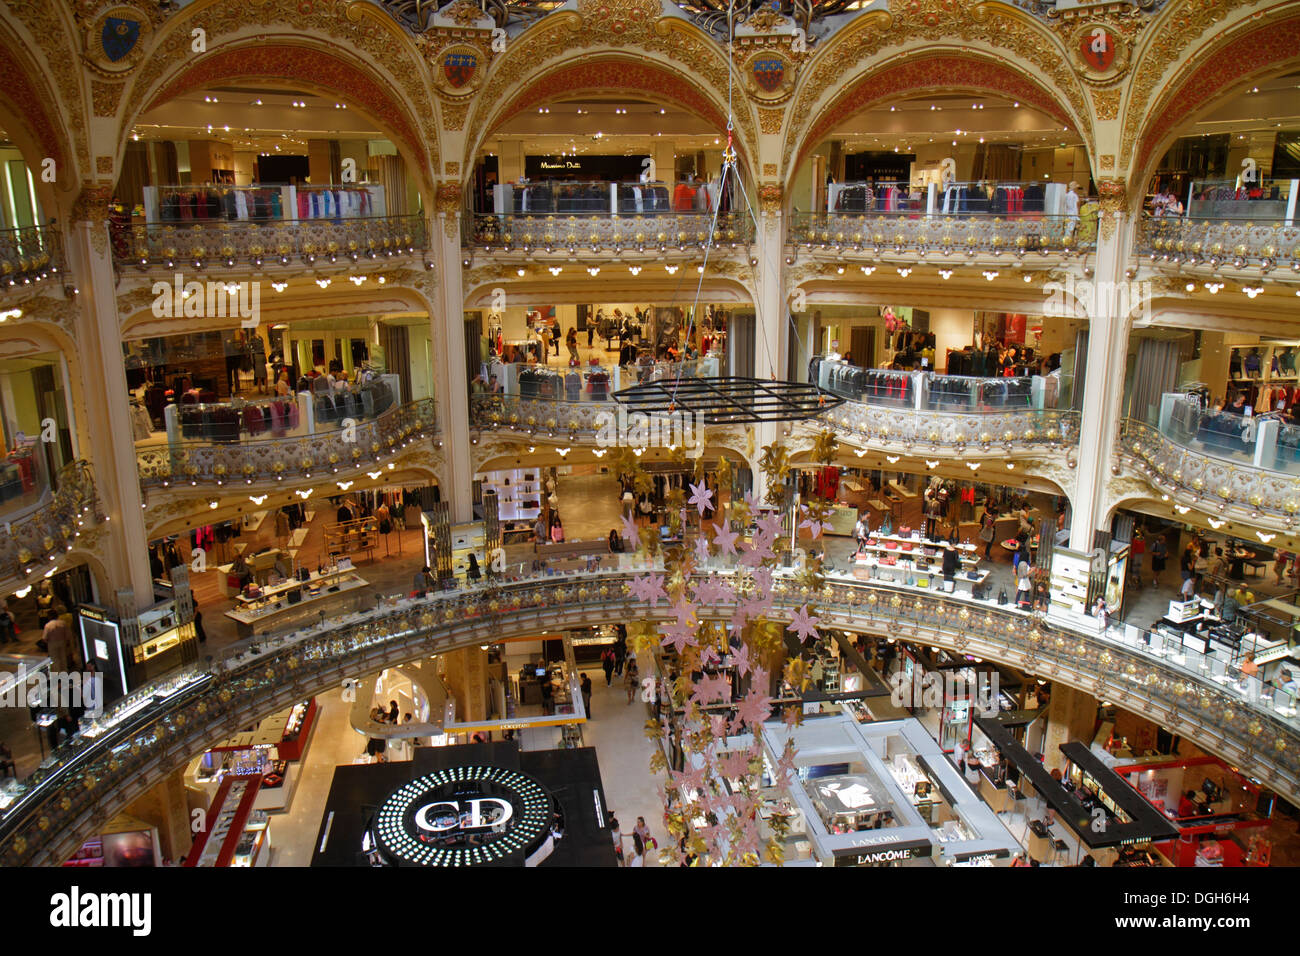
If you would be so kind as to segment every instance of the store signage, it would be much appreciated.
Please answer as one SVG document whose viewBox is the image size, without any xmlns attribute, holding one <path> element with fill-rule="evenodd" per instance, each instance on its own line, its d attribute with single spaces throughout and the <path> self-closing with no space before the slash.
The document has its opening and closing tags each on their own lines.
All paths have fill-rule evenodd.
<svg viewBox="0 0 1300 956">
<path fill-rule="evenodd" d="M 574 170 L 582 168 L 581 163 L 570 160 L 559 162 L 541 161 L 539 165 L 542 170 L 567 170 L 572 169 Z"/>
<path fill-rule="evenodd" d="M 453 829 L 472 830 L 490 827 L 504 827 L 514 815 L 513 805 L 506 801 L 495 797 L 466 800 L 464 806 L 468 806 L 468 811 L 463 810 L 460 801 L 442 801 L 426 804 L 415 813 L 414 823 L 418 829 L 433 833 L 445 832 Z M 484 805 L 495 808 L 495 812 L 491 809 L 484 813 Z"/>
<path fill-rule="evenodd" d="M 388 859 L 398 864 L 432 866 L 473 866 L 499 862 L 516 852 L 527 856 L 545 839 L 550 829 L 553 802 L 545 789 L 532 778 L 506 768 L 478 766 L 439 770 L 414 779 L 393 793 L 380 807 L 372 825 L 374 841 Z"/>
<path fill-rule="evenodd" d="M 973 865 L 977 865 L 997 859 L 1007 858 L 1011 853 L 1006 847 L 993 851 L 973 852 L 953 855 L 954 863 Z"/>
<path fill-rule="evenodd" d="M 929 857 L 933 854 L 933 845 L 927 840 L 919 840 L 906 842 L 890 842 L 888 835 L 881 834 L 875 837 L 862 837 L 855 840 L 856 846 L 834 850 L 835 866 L 873 866 Z"/>
</svg>

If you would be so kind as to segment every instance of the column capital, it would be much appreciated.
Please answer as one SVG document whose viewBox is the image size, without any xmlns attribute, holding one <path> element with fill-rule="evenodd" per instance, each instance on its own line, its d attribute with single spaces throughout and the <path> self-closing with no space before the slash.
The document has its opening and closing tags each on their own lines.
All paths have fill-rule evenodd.
<svg viewBox="0 0 1300 956">
<path fill-rule="evenodd" d="M 779 183 L 769 183 L 760 185 L 757 192 L 763 214 L 767 216 L 777 216 L 781 212 L 784 195 L 783 186 Z"/>
</svg>

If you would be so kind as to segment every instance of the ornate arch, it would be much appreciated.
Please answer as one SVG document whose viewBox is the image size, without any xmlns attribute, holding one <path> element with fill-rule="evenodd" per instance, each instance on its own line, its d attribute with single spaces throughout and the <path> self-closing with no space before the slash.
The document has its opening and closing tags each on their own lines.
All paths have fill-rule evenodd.
<svg viewBox="0 0 1300 956">
<path fill-rule="evenodd" d="M 437 170 L 439 142 L 427 66 L 410 37 L 379 8 L 349 0 L 312 0 L 300 3 L 284 3 L 279 0 L 197 0 L 168 19 L 129 85 L 118 133 L 117 149 L 120 156 L 133 123 L 146 108 L 202 83 L 255 79 L 305 84 L 349 99 L 373 117 L 418 166 L 421 183 L 427 187 Z M 192 51 L 192 31 L 204 30 L 208 51 L 200 56 Z"/>
<path fill-rule="evenodd" d="M 1248 27 L 1215 40 L 1185 64 L 1179 76 L 1144 114 L 1130 110 L 1127 122 L 1134 122 L 1144 115 L 1151 118 L 1146 125 L 1129 127 L 1134 135 L 1125 137 L 1125 142 L 1138 142 L 1133 167 L 1139 175 L 1135 182 L 1142 184 L 1152 163 L 1158 161 L 1160 152 L 1189 119 L 1211 108 L 1216 101 L 1262 78 L 1300 67 L 1300 14 L 1261 24 L 1253 20 Z"/>
<path fill-rule="evenodd" d="M 990 58 L 948 51 L 938 51 L 918 57 L 913 50 L 900 54 L 871 72 L 863 74 L 823 109 L 804 137 L 794 160 L 795 166 L 840 122 L 876 103 L 927 93 L 960 91 L 985 92 L 1026 103 L 1065 123 L 1072 120 L 1067 111 L 1054 96 L 1019 70 Z"/>
<path fill-rule="evenodd" d="M 667 15 L 660 0 L 577 0 L 577 12 L 563 11 L 546 17 L 510 43 L 508 49 L 492 66 L 490 74 L 469 111 L 467 128 L 464 111 L 458 118 L 444 116 L 449 129 L 469 128 L 463 157 L 467 168 L 485 137 L 504 120 L 540 97 L 560 92 L 627 91 L 677 103 L 698 116 L 726 128 L 729 70 L 726 52 L 697 26 L 677 15 Z M 737 149 L 742 155 L 755 156 L 757 137 L 753 114 L 747 99 L 737 90 L 733 103 Z M 571 91 L 560 85 L 557 77 L 566 77 L 580 85 Z M 595 57 L 583 52 L 592 47 L 601 49 Z"/>
<path fill-rule="evenodd" d="M 69 205 L 81 178 L 74 160 L 74 149 L 67 130 L 53 105 L 58 101 L 41 72 L 34 68 L 25 54 L 16 51 L 5 36 L 0 42 L 0 73 L 6 80 L 0 87 L 0 123 L 22 154 L 32 173 L 33 181 L 47 217 L 61 218 L 60 197 Z M 46 183 L 42 177 L 42 160 L 54 159 L 56 183 Z M 63 190 L 57 190 L 57 184 L 63 184 Z"/>
<path fill-rule="evenodd" d="M 1051 103 L 1050 113 L 1076 126 L 1091 157 L 1094 150 L 1092 108 L 1062 39 L 1053 30 L 1025 12 L 998 0 L 966 4 L 947 0 L 890 0 L 889 11 L 867 11 L 834 34 L 804 68 L 793 104 L 787 114 L 782 160 L 788 177 L 796 149 L 802 155 L 815 141 L 811 132 L 828 110 L 827 101 L 839 101 L 847 94 L 834 94 L 851 82 L 857 89 L 882 70 L 878 56 L 888 55 L 883 68 L 925 58 L 958 59 L 987 71 L 994 65 L 1002 71 L 995 79 L 991 73 L 983 81 L 995 84 L 986 88 L 958 75 L 948 88 L 1001 90 L 1015 75 L 1040 93 L 1034 104 Z"/>
</svg>

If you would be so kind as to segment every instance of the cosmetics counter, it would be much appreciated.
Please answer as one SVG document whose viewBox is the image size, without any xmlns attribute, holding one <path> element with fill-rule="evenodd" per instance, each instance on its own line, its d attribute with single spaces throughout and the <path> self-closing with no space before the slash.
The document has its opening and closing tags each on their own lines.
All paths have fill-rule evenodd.
<svg viewBox="0 0 1300 956">
<path fill-rule="evenodd" d="M 268 865 L 271 854 L 271 839 L 269 829 L 269 815 L 266 810 L 258 808 L 258 798 L 263 782 L 261 774 L 235 774 L 224 777 L 206 814 L 206 829 L 200 832 L 185 861 L 185 867 L 251 867 Z"/>
<path fill-rule="evenodd" d="M 340 558 L 332 568 L 311 572 L 301 571 L 306 577 L 293 577 L 275 585 L 253 586 L 237 596 L 235 608 L 224 613 L 226 617 L 236 622 L 240 638 L 247 638 L 323 611 L 338 598 L 350 592 L 366 587 L 370 584 L 352 569 L 350 558 Z"/>
<path fill-rule="evenodd" d="M 256 726 L 214 746 L 193 760 L 186 769 L 186 785 L 212 794 L 229 776 L 260 777 L 260 785 L 253 802 L 255 809 L 275 811 L 287 809 L 292 801 L 318 711 L 316 700 L 311 698 L 266 718 Z"/>
<path fill-rule="evenodd" d="M 922 590 L 949 591 L 972 596 L 983 592 L 990 572 L 977 569 L 980 560 L 975 546 L 968 544 L 955 545 L 959 555 L 959 567 L 950 588 L 942 573 L 944 543 L 922 537 L 918 531 L 907 535 L 876 535 L 869 537 L 853 561 L 853 575 L 860 580 L 878 580 L 915 587 Z"/>
</svg>

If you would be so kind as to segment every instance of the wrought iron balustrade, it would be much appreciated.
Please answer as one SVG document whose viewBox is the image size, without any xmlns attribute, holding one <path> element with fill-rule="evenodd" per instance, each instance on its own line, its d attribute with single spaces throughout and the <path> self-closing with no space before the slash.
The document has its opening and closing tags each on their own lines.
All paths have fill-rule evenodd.
<svg viewBox="0 0 1300 956">
<path fill-rule="evenodd" d="M 812 251 L 826 250 L 873 254 L 913 254 L 943 256 L 969 255 L 1061 257 L 1095 248 L 1096 225 L 1064 216 L 1050 216 L 1033 213 L 1000 216 L 988 215 L 927 214 L 922 211 L 835 213 L 795 212 L 786 241 Z"/>
<path fill-rule="evenodd" d="M 29 286 L 48 280 L 60 273 L 64 266 L 62 233 L 53 223 L 0 230 L 0 291 Z"/>
<path fill-rule="evenodd" d="M 611 618 L 667 618 L 671 607 L 651 608 L 628 597 L 635 566 L 624 570 L 486 583 L 421 599 L 399 600 L 319 626 L 258 638 L 228 649 L 200 666 L 190 666 L 137 691 L 53 753 L 25 783 L 8 785 L 8 807 L 0 825 L 0 856 L 7 865 L 60 862 L 89 829 L 216 738 L 345 678 L 419 657 L 534 630 L 539 626 L 577 626 Z M 785 620 L 810 600 L 818 604 L 821 626 L 893 636 L 983 657 L 1070 684 L 1157 720 L 1241 765 L 1292 800 L 1300 790 L 1300 729 L 1292 700 L 1256 694 L 1234 682 L 1213 679 L 1202 667 L 1137 640 L 1130 643 L 1113 628 L 1105 635 L 1049 628 L 1024 612 L 950 594 L 831 575 L 816 593 L 778 570 L 771 620 Z M 705 617 L 726 617 L 732 609 L 724 603 L 708 609 Z M 733 569 L 720 565 L 709 570 L 727 576 Z"/>
<path fill-rule="evenodd" d="M 1117 444 L 1119 454 L 1132 461 L 1157 493 L 1167 494 L 1181 502 L 1182 507 L 1208 511 L 1223 512 L 1230 508 L 1246 511 L 1256 518 L 1266 515 L 1281 520 L 1289 527 L 1300 512 L 1300 475 L 1282 470 L 1272 470 L 1233 460 L 1177 442 L 1146 422 L 1126 418 L 1121 423 Z"/>
<path fill-rule="evenodd" d="M 57 558 L 75 547 L 76 538 L 87 528 L 97 523 L 97 497 L 92 467 L 87 461 L 79 460 L 67 464 L 56 474 L 53 486 L 44 501 L 20 518 L 4 524 L 4 534 L 0 536 L 0 579 L 37 577 L 56 564 Z"/>
<path fill-rule="evenodd" d="M 183 442 L 138 448 L 137 461 L 140 484 L 143 490 L 187 483 L 219 486 L 240 481 L 247 483 L 331 473 L 385 459 L 413 441 L 431 438 L 437 430 L 436 408 L 432 397 L 397 405 L 373 419 L 357 423 L 354 428 L 323 431 L 304 436 L 223 443 Z"/>
<path fill-rule="evenodd" d="M 1165 263 L 1213 269 L 1225 266 L 1240 268 L 1260 267 L 1266 271 L 1285 266 L 1294 274 L 1300 274 L 1300 227 L 1282 220 L 1258 221 L 1145 216 L 1139 221 L 1135 244 L 1135 254 L 1157 265 Z"/>
<path fill-rule="evenodd" d="M 576 214 L 554 213 L 526 214 L 467 214 L 462 243 L 469 247 L 524 252 L 566 250 L 575 254 L 582 249 L 594 252 L 696 250 L 711 242 L 717 246 L 741 245 L 753 241 L 753 220 L 746 214 L 715 214 L 707 212 L 665 212 L 637 214 Z"/>
<path fill-rule="evenodd" d="M 413 254 L 428 247 L 425 218 L 418 215 L 326 218 L 299 220 L 220 220 L 184 223 L 114 224 L 111 231 L 114 260 L 121 267 L 133 265 L 142 269 L 160 265 L 170 269 L 179 264 L 259 266 L 290 263 L 296 259 L 305 262 L 373 259 Z"/>
</svg>

